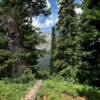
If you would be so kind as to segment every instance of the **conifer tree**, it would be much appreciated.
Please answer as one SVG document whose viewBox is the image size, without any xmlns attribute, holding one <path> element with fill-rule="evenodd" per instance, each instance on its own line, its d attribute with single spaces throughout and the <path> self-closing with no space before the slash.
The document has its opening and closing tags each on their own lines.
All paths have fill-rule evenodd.
<svg viewBox="0 0 100 100">
<path fill-rule="evenodd" d="M 56 30 L 55 32 L 56 36 L 55 43 L 56 45 L 54 51 L 54 60 L 53 67 L 55 68 L 51 68 L 54 70 L 55 73 L 61 74 L 60 75 L 65 77 L 67 78 L 71 77 L 75 67 L 74 67 L 75 65 L 74 60 L 75 62 L 74 57 L 74 53 L 75 45 L 74 40 L 75 36 L 77 33 L 75 22 L 76 16 L 75 9 L 74 11 L 75 7 L 74 4 L 74 0 L 60 0 L 58 1 L 59 3 L 59 13 L 58 11 L 59 16 L 59 20 L 56 26 L 55 30 Z"/>
<path fill-rule="evenodd" d="M 79 81 L 82 82 L 86 82 L 92 85 L 96 85 L 100 84 L 99 81 L 100 83 L 100 48 L 99 50 L 100 46 L 100 1 L 98 0 L 84 0 L 83 3 L 83 13 L 81 19 L 81 26 L 80 41 L 80 45 L 81 49 L 80 50 L 82 55 L 81 56 L 81 66 L 79 70 L 79 75 L 78 73 Z"/>
<path fill-rule="evenodd" d="M 2 0 L 4 1 L 0 2 L 0 38 L 1 38 L 0 43 L 0 74 L 6 75 L 6 77 L 12 76 L 13 77 L 19 77 L 23 72 L 25 70 L 28 68 L 31 68 L 33 73 L 35 73 L 35 72 L 38 68 L 34 67 L 37 66 L 37 60 L 41 54 L 42 51 L 37 49 L 37 46 L 42 42 L 44 42 L 44 40 L 42 36 L 40 35 L 40 31 L 33 27 L 32 24 L 32 17 L 37 16 L 40 14 L 48 15 L 48 11 L 46 4 L 46 0 Z M 4 41 L 3 39 L 4 37 Z M 4 72 L 6 73 L 3 73 Z"/>
</svg>

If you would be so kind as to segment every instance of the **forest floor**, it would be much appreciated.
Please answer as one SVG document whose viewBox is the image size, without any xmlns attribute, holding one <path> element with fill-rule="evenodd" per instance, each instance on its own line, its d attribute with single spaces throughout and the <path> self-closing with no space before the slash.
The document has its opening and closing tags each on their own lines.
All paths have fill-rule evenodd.
<svg viewBox="0 0 100 100">
<path fill-rule="evenodd" d="M 77 83 L 73 83 L 67 82 L 62 79 L 58 79 L 54 78 L 53 79 L 43 80 L 44 81 L 40 80 L 36 81 L 38 82 L 34 81 L 34 80 L 28 83 L 23 84 L 22 82 L 22 84 L 16 83 L 7 83 L 4 81 L 0 81 L 0 100 L 21 100 L 23 98 L 24 98 L 23 100 L 100 100 L 100 88 L 98 88 L 92 89 L 94 88 L 88 85 L 81 85 Z M 36 99 L 33 98 L 37 97 L 36 98 Z"/>
<path fill-rule="evenodd" d="M 73 83 L 67 82 L 63 80 L 49 79 L 51 80 L 44 80 L 43 85 L 39 92 L 37 96 L 37 99 L 35 100 L 100 100 L 100 88 L 97 88 L 93 89 L 93 87 L 86 85 L 81 85 L 77 83 Z"/>
</svg>

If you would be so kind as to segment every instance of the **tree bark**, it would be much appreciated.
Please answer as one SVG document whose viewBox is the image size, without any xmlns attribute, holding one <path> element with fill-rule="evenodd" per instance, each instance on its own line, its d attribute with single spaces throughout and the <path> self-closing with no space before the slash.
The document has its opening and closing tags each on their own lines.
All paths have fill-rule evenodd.
<svg viewBox="0 0 100 100">
<path fill-rule="evenodd" d="M 4 28 L 6 32 L 7 40 L 8 44 L 7 47 L 10 52 L 11 50 L 13 54 L 11 59 L 15 61 L 14 62 L 12 65 L 12 77 L 16 78 L 19 77 L 25 68 L 25 64 L 23 60 L 18 57 L 19 53 L 23 52 L 22 51 L 22 49 L 20 43 L 20 30 L 18 25 L 15 20 L 11 17 L 6 17 L 8 18 L 5 18 L 4 24 Z"/>
</svg>

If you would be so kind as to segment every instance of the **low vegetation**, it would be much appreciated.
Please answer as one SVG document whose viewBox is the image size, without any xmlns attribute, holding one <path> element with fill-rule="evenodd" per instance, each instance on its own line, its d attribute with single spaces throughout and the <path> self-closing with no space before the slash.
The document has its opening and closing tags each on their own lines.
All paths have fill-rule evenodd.
<svg viewBox="0 0 100 100">
<path fill-rule="evenodd" d="M 41 100 L 42 98 L 46 98 L 46 100 L 80 100 L 82 99 L 77 99 L 79 98 L 83 98 L 82 100 L 99 100 L 100 98 L 100 89 L 98 88 L 93 89 L 93 87 L 86 85 L 81 85 L 77 83 L 76 84 L 67 82 L 63 80 L 53 79 L 51 80 L 45 80 L 44 83 L 43 87 L 42 87 L 40 92 L 38 93 L 37 100 Z M 65 98 L 67 99 L 64 99 Z M 72 98 L 74 99 L 71 99 Z"/>
<path fill-rule="evenodd" d="M 21 100 L 21 99 L 32 86 L 35 82 L 36 81 L 31 81 L 27 83 L 23 84 L 24 83 L 8 83 L 4 81 L 0 81 L 0 100 Z"/>
</svg>

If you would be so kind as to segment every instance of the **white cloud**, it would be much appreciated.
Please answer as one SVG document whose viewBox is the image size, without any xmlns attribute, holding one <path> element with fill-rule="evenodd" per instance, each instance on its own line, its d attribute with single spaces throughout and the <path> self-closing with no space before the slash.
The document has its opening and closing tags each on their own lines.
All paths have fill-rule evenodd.
<svg viewBox="0 0 100 100">
<path fill-rule="evenodd" d="M 39 16 L 37 17 L 33 17 L 32 20 L 32 25 L 36 27 L 39 27 L 39 23 L 40 25 L 39 20 Z"/>
<path fill-rule="evenodd" d="M 42 29 L 43 29 L 47 28 L 52 27 L 56 24 L 58 20 L 58 16 L 55 14 L 53 14 L 51 15 L 46 18 L 45 17 L 43 21 L 41 21 L 41 17 L 43 16 L 34 17 L 33 20 L 33 26 L 38 27 Z"/>
<path fill-rule="evenodd" d="M 58 15 L 56 14 L 52 14 L 47 17 L 40 16 L 34 17 L 33 18 L 33 26 L 37 27 L 41 29 L 51 28 L 52 27 L 57 23 L 58 19 Z M 51 4 L 50 4 L 49 0 L 46 0 L 47 4 L 47 8 L 45 9 L 47 9 L 51 8 Z"/>
<path fill-rule="evenodd" d="M 83 12 L 81 8 L 75 8 L 76 13 L 78 14 L 82 14 L 82 12 Z"/>
<path fill-rule="evenodd" d="M 44 26 L 48 28 L 48 27 L 52 27 L 53 26 L 57 23 L 58 19 L 57 15 L 51 14 L 53 15 L 51 15 L 46 19 L 44 24 L 43 27 L 44 29 Z"/>
</svg>

